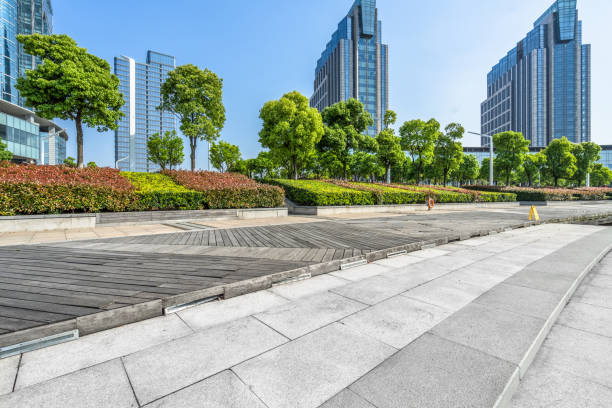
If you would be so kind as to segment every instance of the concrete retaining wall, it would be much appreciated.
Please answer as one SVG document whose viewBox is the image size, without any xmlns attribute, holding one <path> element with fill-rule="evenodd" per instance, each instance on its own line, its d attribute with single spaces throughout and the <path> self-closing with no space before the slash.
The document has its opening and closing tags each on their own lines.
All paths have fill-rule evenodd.
<svg viewBox="0 0 612 408">
<path fill-rule="evenodd" d="M 409 213 L 429 210 L 425 204 L 407 204 L 405 205 L 383 205 L 361 206 L 289 206 L 289 213 L 296 215 L 310 215 L 325 216 L 341 214 L 356 214 L 379 213 Z M 520 202 L 500 202 L 498 203 L 448 203 L 436 204 L 434 209 L 454 210 L 480 208 L 508 208 L 519 207 Z"/>
<path fill-rule="evenodd" d="M 0 233 L 29 232 L 37 232 L 69 229 L 85 229 L 95 227 L 96 221 L 96 214 L 60 214 L 56 215 L 43 215 L 21 216 L 0 216 Z"/>
</svg>

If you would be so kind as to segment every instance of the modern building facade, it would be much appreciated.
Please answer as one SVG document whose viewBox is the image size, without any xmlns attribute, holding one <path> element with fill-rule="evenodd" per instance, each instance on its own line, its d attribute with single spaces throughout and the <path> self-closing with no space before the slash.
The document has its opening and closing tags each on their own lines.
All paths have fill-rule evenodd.
<svg viewBox="0 0 612 408">
<path fill-rule="evenodd" d="M 19 163 L 44 164 L 62 164 L 66 157 L 66 142 L 68 138 L 66 131 L 53 122 L 36 116 L 30 110 L 0 99 L 0 138 L 7 145 L 7 149 L 13 154 L 13 161 Z"/>
<path fill-rule="evenodd" d="M 17 78 L 24 75 L 27 70 L 36 68 L 40 60 L 24 52 L 22 45 L 17 42 L 17 35 L 38 33 L 47 35 L 53 32 L 53 12 L 50 0 L 0 0 L 0 27 L 2 38 L 2 42 L 0 54 L 4 62 L 0 66 L 0 77 L 1 99 L 24 107 L 25 102 L 19 95 L 15 87 Z"/>
<path fill-rule="evenodd" d="M 347 15 L 341 21 L 318 61 L 315 72 L 314 91 L 309 104 L 321 111 L 337 102 L 353 98 L 361 101 L 374 120 L 374 125 L 369 128 L 367 133 L 374 137 L 380 131 L 383 125 L 384 114 L 388 108 L 388 45 L 382 43 L 382 24 L 378 17 L 378 11 L 376 7 L 376 0 L 356 0 Z"/>
<path fill-rule="evenodd" d="M 129 57 L 123 56 L 114 58 L 114 70 L 120 81 L 119 89 L 125 100 L 122 110 L 124 117 L 118 122 L 118 128 L 115 132 L 115 160 L 121 170 L 144 172 L 158 171 L 159 167 L 148 160 L 147 147 L 147 142 L 152 135 L 157 133 L 162 134 L 176 129 L 176 118 L 171 113 L 160 111 L 161 98 L 160 89 L 167 76 L 168 72 L 176 67 L 175 57 L 148 50 L 146 63 L 140 63 Z"/>
<path fill-rule="evenodd" d="M 591 140 L 591 45 L 582 43 L 582 21 L 578 20 L 577 0 L 556 0 L 550 8 L 534 22 L 534 28 L 487 74 L 487 98 L 481 105 L 481 133 L 490 135 L 509 130 L 522 132 L 534 147 L 546 147 L 552 140 L 566 136 L 571 142 L 578 143 Z M 488 143 L 487 138 L 482 138 L 482 146 Z"/>
</svg>

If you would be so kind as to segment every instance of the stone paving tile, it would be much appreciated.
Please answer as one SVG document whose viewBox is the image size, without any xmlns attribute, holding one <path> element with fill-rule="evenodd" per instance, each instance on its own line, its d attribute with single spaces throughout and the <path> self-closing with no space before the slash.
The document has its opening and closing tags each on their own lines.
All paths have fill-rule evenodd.
<svg viewBox="0 0 612 408">
<path fill-rule="evenodd" d="M 542 362 L 555 368 L 612 388 L 612 342 L 610 338 L 559 325 L 553 327 L 549 336 L 540 351 Z"/>
<path fill-rule="evenodd" d="M 375 262 L 380 265 L 387 266 L 394 268 L 394 269 L 403 268 L 416 263 L 422 262 L 425 260 L 422 258 L 416 257 L 409 255 L 404 255 L 387 258 Z"/>
<path fill-rule="evenodd" d="M 409 284 L 398 279 L 392 274 L 379 275 L 346 285 L 332 289 L 332 292 L 368 305 L 372 305 L 399 294 L 410 288 Z M 412 278 L 417 276 L 410 273 L 403 273 L 407 277 Z M 413 286 L 420 284 L 416 283 Z M 430 279 L 428 277 L 425 281 Z"/>
<path fill-rule="evenodd" d="M 137 408 L 138 404 L 135 398 L 120 360 L 116 359 L 92 367 L 11 393 L 0 397 L 0 407 L 5 408 L 64 408 L 68 407 L 91 408 L 107 407 L 120 408 Z"/>
<path fill-rule="evenodd" d="M 610 296 L 610 289 L 591 285 L 587 284 L 581 286 L 576 292 L 573 298 L 577 301 L 593 305 L 605 307 L 612 310 L 612 296 Z"/>
<path fill-rule="evenodd" d="M 574 282 L 576 280 L 562 275 L 558 275 L 550 272 L 534 272 L 533 270 L 523 269 L 518 272 L 506 280 L 505 283 L 520 286 L 546 291 L 559 294 L 565 294 Z"/>
<path fill-rule="evenodd" d="M 518 365 L 531 345 L 544 324 L 544 320 L 502 310 L 489 308 L 476 304 L 470 304 L 443 321 L 430 331 L 441 338 L 456 342 Z"/>
<path fill-rule="evenodd" d="M 394 353 L 395 349 L 367 336 L 356 332 L 338 323 L 334 323 L 234 367 L 233 370 L 269 408 L 315 408 L 322 404 Z"/>
<path fill-rule="evenodd" d="M 538 357 L 522 381 L 519 390 L 514 396 L 510 404 L 510 408 L 543 408 L 547 407 L 562 408 L 609 408 L 612 400 L 612 389 L 559 370 L 544 365 Z"/>
<path fill-rule="evenodd" d="M 573 300 L 566 306 L 556 323 L 573 328 L 612 338 L 612 309 L 602 307 L 588 304 Z"/>
<path fill-rule="evenodd" d="M 319 408 L 377 408 L 350 390 L 349 389 L 345 389 L 328 401 L 320 406 Z"/>
<path fill-rule="evenodd" d="M 552 312 L 559 304 L 561 300 L 561 295 L 524 287 L 502 283 L 496 286 L 476 299 L 475 303 L 485 306 L 504 310 L 546 320 L 550 316 Z"/>
<path fill-rule="evenodd" d="M 146 408 L 187 408 L 191 407 L 206 408 L 267 408 L 261 402 L 245 385 L 233 372 L 226 370 L 202 381 L 160 399 L 150 404 L 146 405 Z"/>
<path fill-rule="evenodd" d="M 20 359 L 19 355 L 8 357 L 9 358 L 0 359 L 0 395 L 6 394 L 12 392 L 15 381 L 19 363 Z"/>
<path fill-rule="evenodd" d="M 213 302 L 190 308 L 180 311 L 177 314 L 194 330 L 199 330 L 255 314 L 276 306 L 287 303 L 289 301 L 269 291 L 264 290 L 240 296 L 217 302 Z"/>
<path fill-rule="evenodd" d="M 292 300 L 322 292 L 347 284 L 350 281 L 326 274 L 325 274 L 302 281 L 284 285 L 275 286 L 269 290 L 274 293 L 288 299 Z"/>
<path fill-rule="evenodd" d="M 445 276 L 422 285 L 401 294 L 404 296 L 441 307 L 451 311 L 455 311 L 465 306 L 482 294 L 485 290 L 480 287 Z"/>
<path fill-rule="evenodd" d="M 593 274 L 589 276 L 587 283 L 593 286 L 596 286 L 608 289 L 612 289 L 612 276 L 596 273 L 598 274 Z"/>
<path fill-rule="evenodd" d="M 445 408 L 452 407 L 489 408 L 493 406 L 496 399 L 505 386 L 508 379 L 516 369 L 514 365 L 481 352 L 430 334 L 425 334 L 350 386 L 350 389 L 378 408 Z"/>
<path fill-rule="evenodd" d="M 172 315 L 147 320 L 92 334 L 73 341 L 37 350 L 23 354 L 15 389 L 19 389 L 88 367 L 126 355 L 188 335 L 192 332 L 178 316 Z"/>
<path fill-rule="evenodd" d="M 345 270 L 342 270 L 330 273 L 330 275 L 334 276 L 350 281 L 358 281 L 363 279 L 381 274 L 393 270 L 393 268 L 388 266 L 382 265 L 377 262 L 375 263 L 371 263 L 367 265 L 362 266 Z"/>
<path fill-rule="evenodd" d="M 255 319 L 249 317 L 222 325 L 135 353 L 123 358 L 126 370 L 138 399 L 141 404 L 147 403 L 192 384 L 279 345 L 286 342 L 285 338 Z"/>
<path fill-rule="evenodd" d="M 255 317 L 275 330 L 292 339 L 296 338 L 320 328 L 361 310 L 368 306 L 363 304 L 330 292 L 326 292 L 308 297 L 302 298 L 296 301 L 275 307 L 264 312 L 255 315 Z"/>
<path fill-rule="evenodd" d="M 427 248 L 429 249 L 418 250 L 420 251 L 411 252 L 410 255 L 413 256 L 427 259 L 431 258 L 435 258 L 440 256 L 444 256 L 450 252 L 436 248 Z"/>
<path fill-rule="evenodd" d="M 448 310 L 401 296 L 396 296 L 350 316 L 340 321 L 345 325 L 365 334 L 373 337 L 396 348 L 401 348 L 407 345 L 450 315 Z"/>
</svg>

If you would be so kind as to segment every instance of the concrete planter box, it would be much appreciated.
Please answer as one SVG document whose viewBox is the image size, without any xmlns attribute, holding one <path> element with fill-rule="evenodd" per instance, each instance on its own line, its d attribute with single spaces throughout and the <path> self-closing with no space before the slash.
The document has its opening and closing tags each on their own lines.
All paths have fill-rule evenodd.
<svg viewBox="0 0 612 408">
<path fill-rule="evenodd" d="M 288 216 L 287 206 L 278 208 L 235 209 L 223 210 L 203 210 L 169 211 L 124 212 L 112 213 L 82 214 L 63 214 L 20 216 L 0 216 L 0 233 L 31 232 L 37 232 L 57 230 L 92 229 L 97 225 L 109 225 L 118 224 L 127 225 L 132 224 L 161 223 L 167 221 L 196 220 L 254 219 L 259 218 L 284 217 Z"/>
<path fill-rule="evenodd" d="M 406 204 L 404 205 L 381 205 L 347 206 L 289 206 L 289 213 L 296 215 L 313 215 L 322 216 L 342 214 L 356 214 L 379 213 L 411 213 L 415 212 L 428 211 L 426 204 Z M 463 209 L 486 208 L 508 208 L 519 207 L 520 202 L 498 202 L 494 203 L 446 203 L 436 204 L 434 209 L 458 210 Z"/>
<path fill-rule="evenodd" d="M 29 232 L 37 232 L 69 229 L 85 229 L 95 227 L 96 221 L 96 214 L 59 214 L 55 215 L 43 215 L 21 216 L 0 216 L 0 233 Z"/>
<path fill-rule="evenodd" d="M 583 205 L 596 204 L 608 204 L 612 203 L 612 200 L 577 200 L 573 201 L 521 201 L 520 204 L 522 206 L 529 206 L 533 205 L 538 206 L 565 206 L 569 204 Z"/>
</svg>

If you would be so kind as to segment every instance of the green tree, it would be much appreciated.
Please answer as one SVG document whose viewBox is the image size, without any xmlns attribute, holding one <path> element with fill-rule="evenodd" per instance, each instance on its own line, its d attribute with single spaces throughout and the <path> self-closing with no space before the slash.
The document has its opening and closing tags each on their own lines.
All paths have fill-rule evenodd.
<svg viewBox="0 0 612 408">
<path fill-rule="evenodd" d="M 239 173 L 244 175 L 248 177 L 250 177 L 249 173 L 248 164 L 248 160 L 238 159 L 228 168 L 228 172 Z"/>
<path fill-rule="evenodd" d="M 241 158 L 241 154 L 237 145 L 233 145 L 222 140 L 217 143 L 213 143 L 210 150 L 210 158 L 211 162 L 215 168 L 222 172 L 226 172 L 234 166 Z"/>
<path fill-rule="evenodd" d="M 384 122 L 386 128 L 378 134 L 375 140 L 377 145 L 376 156 L 379 163 L 386 169 L 386 183 L 391 184 L 391 167 L 402 162 L 404 155 L 401 146 L 401 139 L 395 135 L 394 130 L 390 128 L 390 125 L 394 124 L 397 116 L 394 111 L 388 110 L 385 114 Z"/>
<path fill-rule="evenodd" d="M 298 178 L 299 171 L 305 164 L 309 157 L 315 154 L 315 145 L 322 137 L 324 130 L 320 113 L 314 108 L 309 107 L 309 102 L 307 98 L 297 91 L 293 91 L 284 95 L 281 99 L 267 102 L 260 111 L 260 117 L 263 121 L 263 126 L 259 134 L 259 141 L 263 147 L 268 148 L 273 159 L 279 163 L 288 163 L 294 179 Z"/>
<path fill-rule="evenodd" d="M 572 153 L 576 159 L 576 166 L 577 168 L 574 174 L 574 178 L 578 186 L 585 182 L 587 176 L 591 171 L 595 162 L 600 159 L 600 154 L 601 148 L 598 144 L 591 142 L 585 142 L 572 145 Z"/>
<path fill-rule="evenodd" d="M 177 166 L 183 163 L 184 159 L 183 146 L 182 138 L 178 136 L 175 130 L 167 131 L 162 135 L 156 133 L 151 136 L 147 142 L 147 150 L 148 160 L 160 166 L 161 170 L 172 169 L 173 166 Z"/>
<path fill-rule="evenodd" d="M 43 61 L 36 69 L 26 71 L 25 76 L 18 78 L 16 87 L 26 102 L 26 106 L 32 107 L 38 115 L 48 119 L 58 118 L 75 121 L 77 138 L 77 166 L 83 168 L 83 125 L 94 128 L 101 132 L 117 128 L 117 122 L 123 114 L 119 111 L 125 101 L 118 89 L 119 79 L 111 73 L 109 62 L 88 53 L 86 49 L 78 47 L 76 42 L 67 35 L 33 35 L 20 35 L 16 38 L 23 46 L 26 53 L 39 58 Z"/>
<path fill-rule="evenodd" d="M 458 168 L 463 158 L 463 149 L 462 144 L 458 141 L 463 137 L 464 129 L 459 123 L 451 123 L 445 128 L 445 132 L 440 134 L 435 144 L 433 165 L 435 169 L 435 173 L 441 175 L 443 180 L 443 185 L 446 186 L 449 174 Z"/>
<path fill-rule="evenodd" d="M 535 179 L 540 175 L 542 170 L 546 163 L 546 156 L 541 152 L 533 154 L 528 154 L 525 156 L 525 160 L 523 164 L 523 172 L 527 181 L 529 186 L 533 185 Z"/>
<path fill-rule="evenodd" d="M 373 146 L 371 138 L 363 134 L 369 126 L 373 125 L 374 122 L 371 116 L 364 107 L 363 103 L 355 99 L 348 99 L 350 100 L 340 102 L 328 107 L 323 111 L 322 116 L 323 122 L 326 126 L 325 132 L 317 147 L 319 151 L 323 153 L 328 152 L 336 156 L 336 160 L 343 164 L 343 178 L 347 178 L 348 167 L 351 154 L 357 150 L 371 151 Z"/>
<path fill-rule="evenodd" d="M 276 177 L 278 176 L 278 167 L 270 153 L 266 151 L 261 151 L 255 159 L 251 159 L 248 163 L 249 169 L 253 175 L 258 175 L 260 179 Z"/>
<path fill-rule="evenodd" d="M 64 158 L 63 164 L 69 167 L 77 168 L 77 164 L 74 158 L 69 156 L 65 160 Z"/>
<path fill-rule="evenodd" d="M 453 178 L 461 184 L 463 184 L 467 181 L 475 180 L 479 177 L 480 168 L 477 157 L 471 154 L 463 155 L 463 156 L 458 168 L 451 173 Z"/>
<path fill-rule="evenodd" d="M 363 151 L 359 151 L 352 155 L 350 159 L 350 169 L 355 176 L 373 181 L 384 172 L 384 169 L 380 166 L 376 156 Z"/>
<path fill-rule="evenodd" d="M 201 70 L 196 66 L 190 64 L 177 67 L 168 73 L 168 77 L 161 87 L 162 102 L 159 109 L 173 113 L 179 119 L 181 132 L 189 139 L 191 170 L 194 171 L 196 167 L 196 156 L 197 144 L 199 140 L 211 143 L 217 140 L 225 123 L 225 110 L 222 99 L 223 80 L 213 72 L 207 69 Z"/>
<path fill-rule="evenodd" d="M 8 161 L 12 160 L 13 156 L 13 154 L 9 151 L 5 149 L 7 149 L 7 145 L 0 140 L 0 162 L 4 161 Z"/>
<path fill-rule="evenodd" d="M 431 119 L 427 122 L 418 119 L 406 122 L 400 128 L 401 141 L 402 149 L 410 154 L 413 162 L 416 167 L 416 183 L 420 183 L 424 166 L 430 164 L 433 159 L 435 144 L 440 134 L 440 125 L 435 119 Z"/>
<path fill-rule="evenodd" d="M 565 137 L 553 140 L 543 152 L 546 157 L 546 171 L 554 181 L 554 186 L 558 187 L 559 183 L 559 179 L 569 179 L 573 176 L 577 169 L 576 163 L 576 159 L 572 153 L 572 143 Z"/>
<path fill-rule="evenodd" d="M 595 163 L 592 168 L 591 172 L 590 181 L 590 185 L 598 187 L 611 185 L 612 181 L 612 171 L 601 163 Z"/>
<path fill-rule="evenodd" d="M 490 178 L 490 159 L 491 158 L 487 157 L 482 160 L 480 167 L 478 178 L 480 180 L 488 181 Z M 494 174 L 494 178 L 495 180 L 495 176 Z"/>
<path fill-rule="evenodd" d="M 499 173 L 500 177 L 504 178 L 506 185 L 510 185 L 514 172 L 520 169 L 525 159 L 525 155 L 529 152 L 529 140 L 526 140 L 520 132 L 506 131 L 492 136 L 496 154 L 494 161 L 494 167 Z"/>
<path fill-rule="evenodd" d="M 87 163 L 86 167 L 89 168 L 98 168 L 97 164 L 93 161 L 91 161 Z"/>
</svg>

